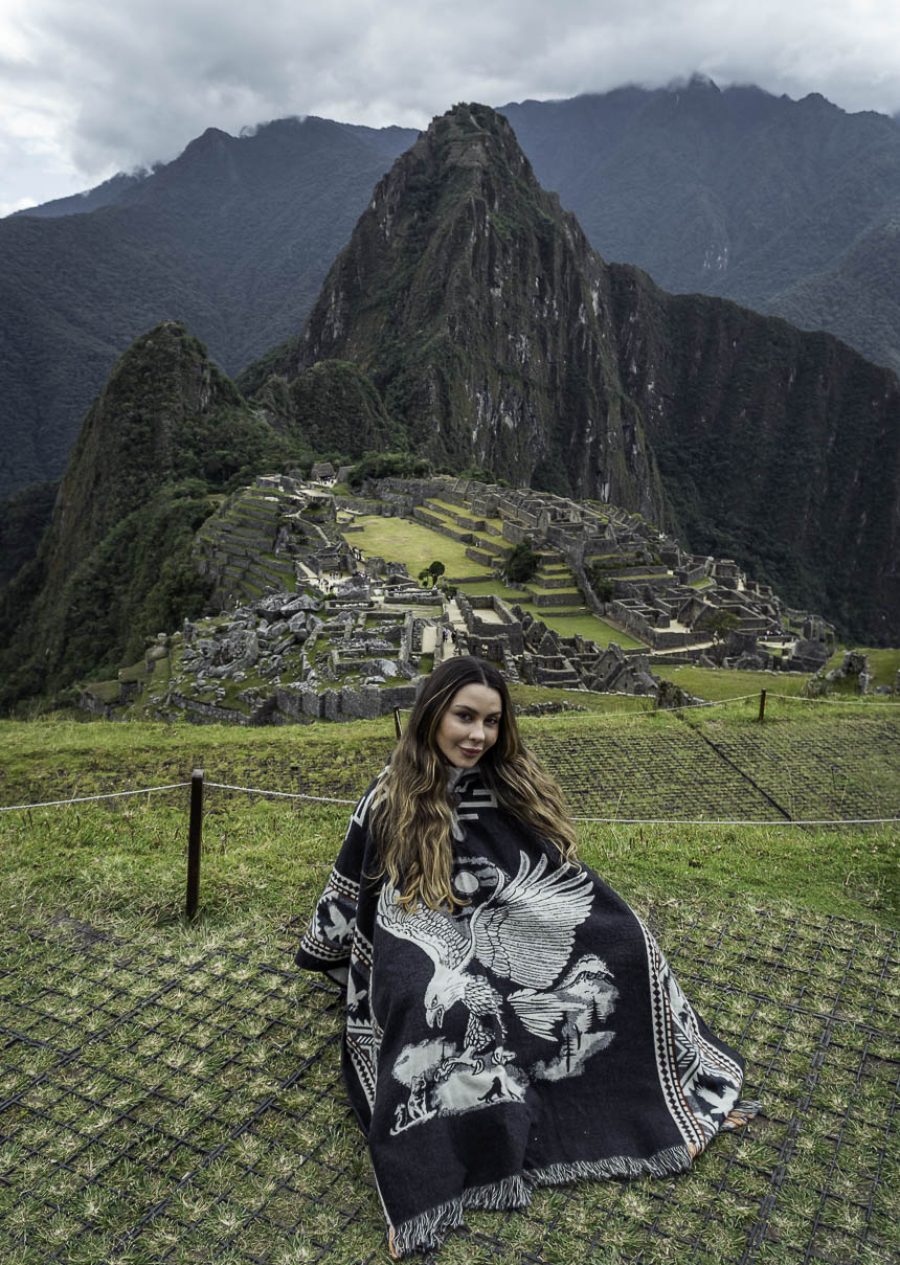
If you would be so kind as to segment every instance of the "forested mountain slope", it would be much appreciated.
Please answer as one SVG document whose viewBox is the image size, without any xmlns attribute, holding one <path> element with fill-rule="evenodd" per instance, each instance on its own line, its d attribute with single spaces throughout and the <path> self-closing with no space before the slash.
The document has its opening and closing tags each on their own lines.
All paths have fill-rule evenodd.
<svg viewBox="0 0 900 1265">
<path fill-rule="evenodd" d="M 76 677 L 141 653 L 146 638 L 202 610 L 210 587 L 199 574 L 190 554 L 196 529 L 217 508 L 222 493 L 265 467 L 290 467 L 302 451 L 288 436 L 276 434 L 210 360 L 201 344 L 176 323 L 164 323 L 139 338 L 120 359 L 85 418 L 38 549 L 0 593 L 0 707 L 21 697 L 55 691 Z M 46 518 L 47 500 L 24 498 L 19 512 Z M 6 515 L 7 535 L 16 540 L 16 520 Z"/>
<path fill-rule="evenodd" d="M 336 252 L 345 242 L 377 179 L 416 134 L 407 130 L 358 128 L 310 118 L 272 123 L 238 139 L 211 128 L 189 146 L 179 158 L 143 179 L 109 183 L 97 192 L 102 205 L 89 212 L 42 218 L 21 214 L 0 223 L 0 497 L 28 483 L 59 478 L 85 412 L 119 356 L 135 338 L 162 319 L 184 321 L 226 371 L 235 372 L 299 326 L 305 318 Z"/>
<path fill-rule="evenodd" d="M 161 319 L 184 320 L 229 374 L 237 371 L 303 324 L 336 251 L 345 243 L 378 178 L 417 135 L 403 128 L 369 129 L 309 118 L 278 121 L 236 138 L 211 128 L 173 162 L 144 174 L 119 176 L 93 190 L 0 221 L 0 496 L 28 483 L 59 478 L 85 409 L 131 339 Z M 523 102 L 503 107 L 541 182 L 576 213 L 592 244 L 608 260 L 639 264 L 667 289 L 723 295 L 806 327 L 830 330 L 875 361 L 900 366 L 900 297 L 897 286 L 900 213 L 900 126 L 886 115 L 847 114 L 815 94 L 797 102 L 750 87 L 720 90 L 699 78 L 682 87 L 656 90 L 629 88 L 557 102 Z"/>
<path fill-rule="evenodd" d="M 900 228 L 900 129 L 895 120 L 872 112 L 848 114 L 815 93 L 797 102 L 751 86 L 720 89 L 697 76 L 682 87 L 654 90 L 629 88 L 557 102 L 528 101 L 502 107 L 543 186 L 558 191 L 563 205 L 576 213 L 592 244 L 607 260 L 639 264 L 666 290 L 721 295 L 761 311 L 781 315 L 802 327 L 827 329 L 880 363 L 900 370 L 900 273 L 897 268 Z"/>
</svg>

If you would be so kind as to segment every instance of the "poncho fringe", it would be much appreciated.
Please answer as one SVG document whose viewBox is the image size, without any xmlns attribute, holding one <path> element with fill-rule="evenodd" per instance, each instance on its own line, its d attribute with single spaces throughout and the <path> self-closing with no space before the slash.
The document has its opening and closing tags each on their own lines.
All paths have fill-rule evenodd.
<svg viewBox="0 0 900 1265">
<path fill-rule="evenodd" d="M 584 1179 L 606 1180 L 620 1178 L 631 1179 L 647 1176 L 661 1178 L 684 1171 L 691 1166 L 691 1157 L 686 1147 L 675 1146 L 644 1159 L 624 1156 L 598 1161 L 580 1161 L 553 1165 L 464 1191 L 459 1198 L 429 1210 L 391 1229 L 390 1240 L 393 1255 L 398 1259 L 414 1251 L 435 1249 L 442 1244 L 448 1232 L 463 1225 L 465 1211 L 471 1209 L 496 1210 L 524 1209 L 531 1204 L 533 1190 L 541 1187 L 565 1184 Z"/>
</svg>

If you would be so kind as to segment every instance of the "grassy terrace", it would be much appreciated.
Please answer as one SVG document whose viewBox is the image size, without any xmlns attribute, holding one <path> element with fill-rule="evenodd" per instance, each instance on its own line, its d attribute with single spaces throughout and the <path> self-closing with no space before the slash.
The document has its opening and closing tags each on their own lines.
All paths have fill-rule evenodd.
<svg viewBox="0 0 900 1265">
<path fill-rule="evenodd" d="M 845 649 L 858 649 L 868 656 L 870 670 L 873 674 L 875 685 L 894 686 L 900 666 L 900 649 L 842 647 L 834 653 L 826 665 L 826 671 L 840 666 L 843 660 Z"/>
<path fill-rule="evenodd" d="M 349 537 L 351 541 L 366 556 L 380 556 L 390 560 L 404 562 L 413 578 L 434 560 L 438 559 L 445 563 L 448 577 L 476 575 L 483 572 L 487 578 L 491 572 L 468 558 L 465 553 L 466 546 L 420 524 L 406 519 L 375 516 L 359 516 L 354 523 L 364 530 Z"/>
<path fill-rule="evenodd" d="M 457 515 L 463 522 L 474 523 L 484 523 L 488 526 L 493 527 L 498 532 L 502 531 L 503 519 L 479 516 L 471 512 L 464 506 L 460 506 L 435 498 L 428 498 L 425 508 L 446 518 L 449 522 L 453 522 L 452 516 Z"/>
<path fill-rule="evenodd" d="M 583 607 L 569 612 L 555 608 L 539 608 L 531 606 L 526 608 L 559 634 L 568 637 L 579 635 L 592 640 L 600 646 L 607 646 L 613 642 L 623 649 L 640 648 L 643 644 L 628 633 L 605 620 L 591 614 Z"/>
<path fill-rule="evenodd" d="M 563 636 L 583 635 L 604 646 L 614 642 L 624 649 L 637 648 L 642 644 L 626 632 L 591 614 L 581 603 L 581 593 L 572 589 L 573 606 L 565 608 L 539 608 L 524 594 L 503 584 L 488 568 L 467 558 L 464 544 L 450 539 L 420 524 L 406 519 L 375 516 L 361 516 L 354 521 L 362 530 L 351 535 L 349 540 L 367 556 L 378 556 L 405 563 L 411 576 L 415 576 L 437 558 L 445 563 L 448 578 L 481 576 L 485 579 L 467 580 L 458 586 L 467 595 L 491 594 L 511 603 L 518 603 Z"/>
<path fill-rule="evenodd" d="M 714 701 L 735 698 L 765 690 L 770 693 L 803 696 L 809 679 L 805 674 L 714 669 L 698 667 L 693 665 L 667 664 L 663 656 L 652 660 L 651 668 L 656 675 L 674 682 L 690 693 L 701 698 Z M 874 671 L 874 684 L 892 685 L 896 670 L 894 660 L 900 661 L 900 652 L 889 650 L 869 650 L 870 666 Z M 900 705 L 900 696 L 867 696 L 860 700 L 855 682 L 848 682 L 843 691 L 846 698 L 858 701 L 861 706 Z M 838 652 L 831 660 L 829 666 L 839 666 L 844 652 Z M 841 683 L 835 683 L 834 694 L 841 694 Z"/>
<path fill-rule="evenodd" d="M 732 670 L 697 667 L 693 665 L 667 665 L 664 656 L 651 661 L 651 669 L 656 675 L 673 682 L 691 694 L 706 700 L 716 701 L 737 698 L 751 694 L 759 695 L 760 690 L 797 697 L 802 696 L 809 679 L 806 674 Z"/>
<path fill-rule="evenodd" d="M 360 1139 L 338 1083 L 340 1010 L 333 993 L 292 969 L 291 953 L 343 835 L 348 809 L 341 805 L 265 799 L 207 790 L 200 919 L 188 926 L 182 919 L 187 791 L 0 814 L 0 1021 L 3 1025 L 0 1259 L 19 1265 L 138 1265 L 219 1261 L 232 1265 L 373 1265 L 386 1259 L 381 1215 Z M 670 825 L 580 825 L 582 855 L 648 918 L 701 1014 L 748 1060 L 748 1091 L 762 1100 L 765 1114 L 744 1133 L 721 1137 L 689 1174 L 659 1182 L 601 1183 L 541 1191 L 527 1213 L 471 1215 L 469 1237 L 456 1236 L 435 1258 L 439 1265 L 552 1265 L 585 1260 L 634 1265 L 828 1262 L 889 1262 L 898 1251 L 898 1186 L 888 1177 L 897 1139 L 889 1124 L 897 1077 L 891 992 L 899 926 L 896 828 L 807 829 L 776 824 L 791 816 L 893 816 L 898 810 L 900 720 L 890 710 L 774 701 L 766 725 L 755 724 L 753 704 L 685 714 L 574 714 L 522 721 L 526 738 L 558 774 L 574 810 L 586 816 L 665 817 Z M 387 719 L 345 725 L 266 729 L 60 722 L 0 723 L 0 803 L 9 804 L 180 781 L 197 765 L 214 781 L 353 798 L 392 749 L 391 722 Z M 695 817 L 748 818 L 769 823 L 754 827 L 690 825 Z"/>
</svg>

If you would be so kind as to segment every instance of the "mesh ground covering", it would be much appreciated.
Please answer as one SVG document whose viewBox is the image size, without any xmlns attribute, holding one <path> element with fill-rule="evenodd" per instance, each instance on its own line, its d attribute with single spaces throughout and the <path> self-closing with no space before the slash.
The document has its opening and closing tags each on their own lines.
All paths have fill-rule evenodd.
<svg viewBox="0 0 900 1265">
<path fill-rule="evenodd" d="M 568 718 L 565 728 L 543 732 L 538 723 L 526 729 L 527 742 L 561 781 L 573 813 L 610 818 L 792 820 L 900 817 L 900 708 L 879 707 L 875 715 L 831 711 L 829 704 L 795 705 L 787 717 L 754 724 L 755 702 L 744 721 L 734 724 L 735 708 Z M 201 760 L 210 780 L 256 786 L 271 790 L 353 798 L 361 793 L 396 745 L 391 737 L 377 737 L 347 745 L 335 724 L 334 732 L 294 755 L 286 748 L 261 750 L 255 764 L 253 748 L 216 750 L 214 760 Z M 191 768 L 182 754 L 168 756 L 156 751 L 123 776 L 120 753 L 97 751 L 91 756 L 90 789 L 109 792 L 185 779 Z M 38 763 L 38 772 L 16 769 L 14 784 L 8 784 L 0 766 L 0 802 L 28 803 L 82 792 L 78 775 L 62 773 L 48 785 L 45 768 Z M 171 802 L 184 802 L 184 791 L 166 793 Z"/>
<path fill-rule="evenodd" d="M 574 719 L 568 732 L 542 733 L 539 728 L 527 732 L 527 743 L 561 781 L 573 813 L 620 818 L 788 820 L 900 817 L 900 715 L 838 716 L 811 707 L 789 719 L 736 725 L 713 712 L 651 713 L 605 723 L 605 718 Z M 393 748 L 393 740 L 377 739 L 351 764 L 341 758 L 339 747 L 323 747 L 317 764 L 279 769 L 268 761 L 265 785 L 285 789 L 300 789 L 313 794 L 359 795 Z"/>
<path fill-rule="evenodd" d="M 339 1083 L 340 1000 L 333 988 L 294 971 L 291 960 L 299 928 L 172 934 L 156 929 L 118 940 L 68 917 L 40 925 L 0 929 L 0 1259 L 7 1265 L 215 1262 L 219 1265 L 283 1265 L 308 1261 L 342 1265 L 385 1260 L 383 1224 L 363 1147 Z M 698 1010 L 748 1059 L 748 1092 L 763 1101 L 765 1113 L 742 1132 L 721 1136 L 690 1173 L 660 1181 L 589 1183 L 539 1192 L 530 1211 L 480 1214 L 436 1256 L 441 1265 L 494 1261 L 538 1265 L 598 1260 L 606 1265 L 752 1265 L 896 1261 L 900 1249 L 898 1160 L 897 933 L 825 915 L 749 910 L 730 916 L 662 906 L 646 912 Z"/>
<path fill-rule="evenodd" d="M 689 712 L 681 719 L 651 715 L 617 727 L 595 725 L 572 743 L 536 734 L 529 743 L 560 779 L 575 813 L 608 817 L 706 818 L 760 820 L 846 819 L 900 816 L 900 717 L 855 718 L 804 717 L 785 723 L 731 725 L 721 719 Z"/>
</svg>

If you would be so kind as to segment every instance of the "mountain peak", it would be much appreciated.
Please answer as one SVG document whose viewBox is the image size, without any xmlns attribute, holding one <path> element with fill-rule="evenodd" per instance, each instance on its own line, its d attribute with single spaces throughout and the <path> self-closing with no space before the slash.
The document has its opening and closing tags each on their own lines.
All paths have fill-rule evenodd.
<svg viewBox="0 0 900 1265">
<path fill-rule="evenodd" d="M 208 358 L 205 347 L 178 322 L 166 320 L 135 340 L 118 360 L 105 387 L 89 410 L 61 485 L 56 512 L 59 537 L 72 557 L 82 556 L 119 520 L 145 500 L 149 489 L 172 477 L 180 448 L 191 419 L 205 417 L 221 406 L 238 406 L 242 400 L 237 390 Z"/>
<path fill-rule="evenodd" d="M 435 161 L 442 167 L 483 168 L 495 162 L 510 166 L 517 172 L 533 177 L 530 166 L 506 117 L 489 107 L 478 103 L 458 103 L 443 115 L 436 117 L 410 152 Z"/>
<path fill-rule="evenodd" d="M 460 470 L 474 463 L 512 481 L 568 495 L 611 497 L 654 518 L 662 517 L 661 493 L 639 422 L 622 403 L 617 368 L 610 353 L 605 270 L 572 216 L 563 212 L 556 196 L 541 189 L 507 119 L 478 103 L 460 103 L 434 121 L 380 182 L 348 245 L 332 267 L 300 342 L 280 366 L 292 381 L 319 360 L 348 360 L 370 374 L 409 447 L 443 466 Z"/>
<path fill-rule="evenodd" d="M 231 135 L 223 130 L 213 126 L 209 126 L 202 133 L 189 144 L 187 148 L 206 148 L 234 139 Z"/>
<path fill-rule="evenodd" d="M 683 81 L 672 84 L 670 90 L 678 91 L 682 90 L 693 92 L 713 93 L 721 96 L 721 90 L 712 78 L 700 72 L 693 72 L 685 84 Z"/>
</svg>

